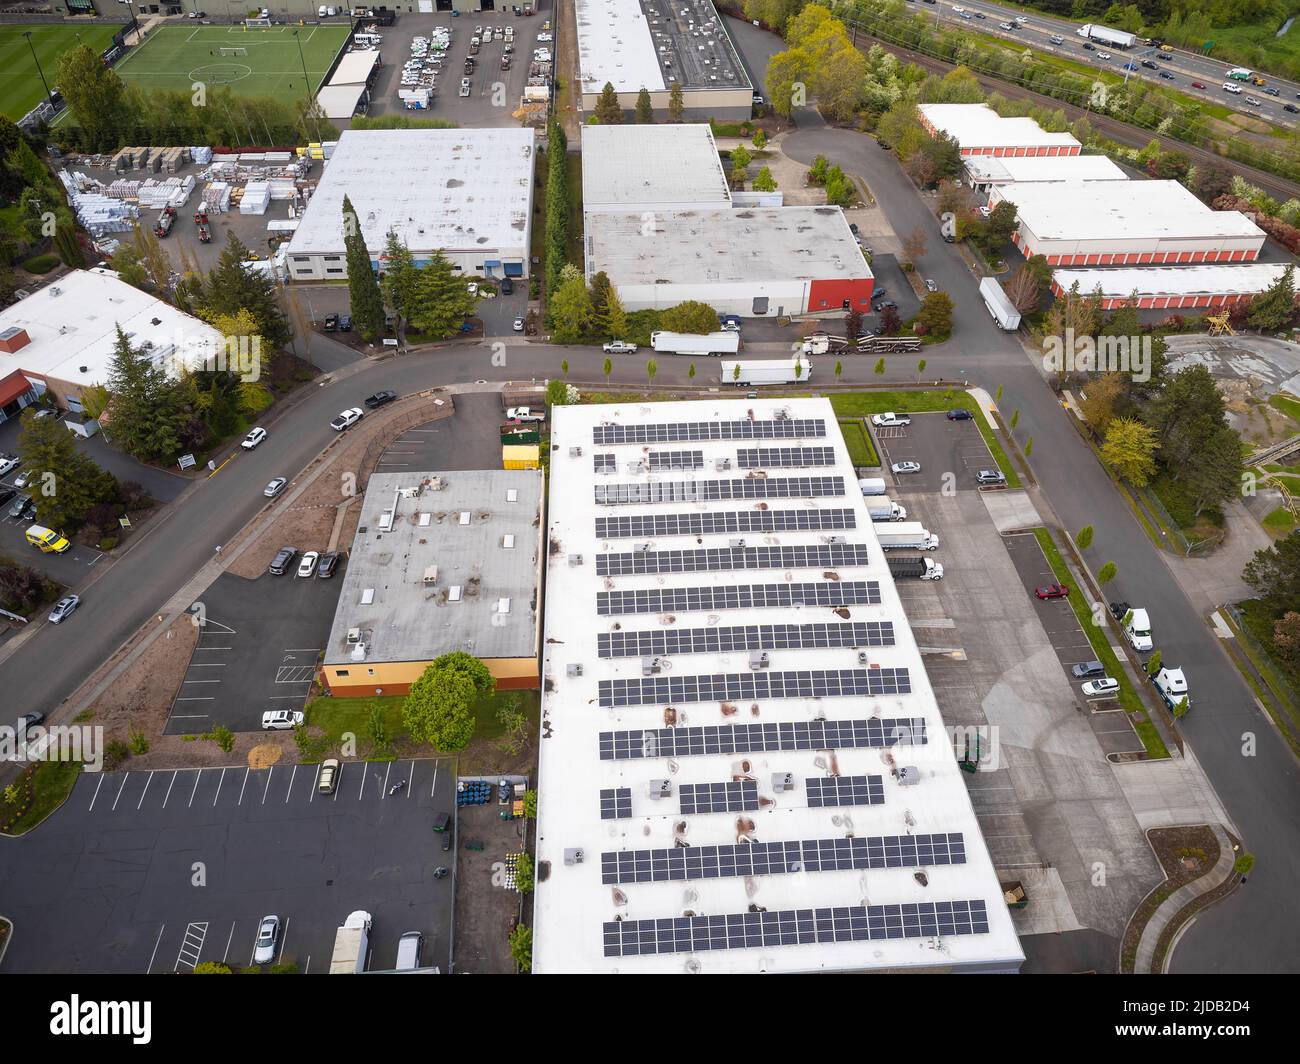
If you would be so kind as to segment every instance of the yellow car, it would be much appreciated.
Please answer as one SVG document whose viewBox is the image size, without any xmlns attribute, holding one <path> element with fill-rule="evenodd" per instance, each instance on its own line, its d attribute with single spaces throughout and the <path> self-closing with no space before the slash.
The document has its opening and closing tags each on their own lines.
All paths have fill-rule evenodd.
<svg viewBox="0 0 1300 1064">
<path fill-rule="evenodd" d="M 70 546 L 69 540 L 59 533 L 39 525 L 33 525 L 26 530 L 26 541 L 37 547 L 44 553 L 62 553 L 68 550 Z"/>
</svg>

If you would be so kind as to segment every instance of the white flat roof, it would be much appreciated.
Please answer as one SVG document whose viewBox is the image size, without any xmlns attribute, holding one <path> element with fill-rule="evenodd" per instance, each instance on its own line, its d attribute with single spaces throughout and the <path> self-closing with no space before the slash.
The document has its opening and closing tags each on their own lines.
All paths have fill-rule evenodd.
<svg viewBox="0 0 1300 1064">
<path fill-rule="evenodd" d="M 74 270 L 0 312 L 0 334 L 11 329 L 25 330 L 31 342 L 12 354 L 0 350 L 0 379 L 19 369 L 29 376 L 48 377 L 82 387 L 107 381 L 116 346 L 118 325 L 137 348 L 147 343 L 154 363 L 176 373 L 182 367 L 195 368 L 222 349 L 224 339 L 215 328 L 124 282 L 109 271 Z"/>
<path fill-rule="evenodd" d="M 362 95 L 366 90 L 365 83 L 327 85 L 317 92 L 316 100 L 325 116 L 332 120 L 347 120 L 352 118 Z"/>
<path fill-rule="evenodd" d="M 361 49 L 346 53 L 340 61 L 329 81 L 329 86 L 336 86 L 357 84 L 364 85 L 376 65 L 380 60 L 380 53 L 378 49 Z"/>
<path fill-rule="evenodd" d="M 622 125 L 582 126 L 583 211 L 644 209 L 730 207 L 732 197 L 710 126 L 704 123 L 688 124 Z"/>
<path fill-rule="evenodd" d="M 349 130 L 342 133 L 289 247 L 289 255 L 343 252 L 342 201 L 347 193 L 358 217 L 363 237 L 374 260 L 381 254 L 389 229 L 395 230 L 413 252 L 434 250 L 471 252 L 483 248 L 516 247 L 526 242 L 532 193 L 534 133 L 531 129 L 464 129 Z"/>
<path fill-rule="evenodd" d="M 534 891 L 534 972 L 731 973 L 947 968 L 1015 971 L 1024 957 L 920 655 L 877 541 L 829 400 L 709 400 L 563 407 L 553 410 L 548 565 L 537 858 L 547 866 Z"/>
<path fill-rule="evenodd" d="M 1270 288 L 1284 272 L 1289 263 L 1246 263 L 1237 265 L 1200 265 L 1165 267 L 1092 269 L 1058 269 L 1053 271 L 1053 281 L 1067 292 L 1077 280 L 1081 293 L 1089 294 L 1099 287 L 1104 297 L 1125 298 L 1135 292 L 1141 295 L 1157 295 L 1254 294 Z"/>
<path fill-rule="evenodd" d="M 580 81 L 583 92 L 598 92 L 608 81 L 620 92 L 638 92 L 642 86 L 653 92 L 666 88 L 646 16 L 641 7 L 640 0 L 576 0 Z"/>
<path fill-rule="evenodd" d="M 689 211 L 661 211 L 648 218 L 640 211 L 591 213 L 585 217 L 590 272 L 604 270 L 616 284 L 653 284 L 666 279 L 674 284 L 788 280 L 860 279 L 873 276 L 840 208 L 831 205 Z"/>
<path fill-rule="evenodd" d="M 1128 175 L 1116 164 L 1105 155 L 1070 155 L 1066 156 L 971 156 L 964 160 L 965 168 L 974 179 L 1001 182 L 1028 182 L 1074 180 L 1128 180 Z"/>
<path fill-rule="evenodd" d="M 985 104 L 919 104 L 918 109 L 932 127 L 955 138 L 961 148 L 1078 145 L 1078 141 L 1069 132 L 1055 133 L 1044 131 L 1034 119 L 1026 117 L 1003 118 Z"/>
<path fill-rule="evenodd" d="M 1212 210 L 1176 180 L 1143 180 L 1120 183 L 1083 181 L 1014 183 L 995 187 L 991 198 L 1009 200 L 1016 205 L 1018 217 L 1039 241 L 1064 240 L 1121 240 L 1244 237 L 1258 237 L 1262 245 L 1264 233 L 1241 212 Z"/>
</svg>

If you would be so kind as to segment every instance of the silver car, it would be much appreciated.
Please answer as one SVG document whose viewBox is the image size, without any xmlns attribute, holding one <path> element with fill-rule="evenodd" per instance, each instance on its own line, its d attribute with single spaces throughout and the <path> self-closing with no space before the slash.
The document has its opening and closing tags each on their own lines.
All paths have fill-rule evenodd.
<svg viewBox="0 0 1300 1064">
<path fill-rule="evenodd" d="M 279 917 L 275 915 L 268 915 L 262 918 L 258 931 L 253 958 L 253 964 L 266 964 L 274 960 L 281 926 Z"/>
<path fill-rule="evenodd" d="M 922 470 L 920 463 L 915 461 L 902 461 L 891 464 L 891 471 L 896 474 L 907 474 L 918 473 Z"/>
<path fill-rule="evenodd" d="M 287 478 L 283 477 L 277 477 L 270 481 L 264 490 L 264 496 L 270 498 L 274 498 L 283 491 L 287 484 Z"/>
<path fill-rule="evenodd" d="M 51 624 L 59 624 L 74 612 L 79 606 L 79 596 L 73 594 L 61 598 L 56 604 L 49 615 L 48 619 Z"/>
</svg>

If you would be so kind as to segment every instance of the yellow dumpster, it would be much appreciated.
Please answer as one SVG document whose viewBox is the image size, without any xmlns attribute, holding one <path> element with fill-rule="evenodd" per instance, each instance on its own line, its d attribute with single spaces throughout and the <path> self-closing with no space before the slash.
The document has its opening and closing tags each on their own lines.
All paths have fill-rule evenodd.
<svg viewBox="0 0 1300 1064">
<path fill-rule="evenodd" d="M 540 449 L 537 444 L 529 445 L 503 445 L 502 450 L 502 457 L 503 469 L 538 469 L 540 462 Z"/>
</svg>

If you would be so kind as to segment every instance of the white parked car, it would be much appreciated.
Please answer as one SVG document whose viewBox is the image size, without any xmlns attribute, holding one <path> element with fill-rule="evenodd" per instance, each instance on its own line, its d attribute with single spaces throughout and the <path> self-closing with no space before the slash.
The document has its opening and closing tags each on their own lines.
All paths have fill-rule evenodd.
<svg viewBox="0 0 1300 1064">
<path fill-rule="evenodd" d="M 524 332 L 525 328 L 525 318 L 522 316 L 516 316 L 512 327 L 514 332 Z"/>
<path fill-rule="evenodd" d="M 267 436 L 266 430 L 260 427 L 255 427 L 247 433 L 244 439 L 241 443 L 241 448 L 248 450 L 254 449 L 262 443 Z"/>
<path fill-rule="evenodd" d="M 314 574 L 319 557 L 319 553 L 315 551 L 309 551 L 304 553 L 300 561 L 297 572 L 297 576 L 301 578 L 310 578 Z"/>
<path fill-rule="evenodd" d="M 280 921 L 277 915 L 267 915 L 260 922 L 253 959 L 254 964 L 264 964 L 269 963 L 274 959 L 280 930 Z"/>
<path fill-rule="evenodd" d="M 1081 684 L 1081 689 L 1086 697 L 1101 697 L 1113 695 L 1119 691 L 1119 680 L 1107 677 L 1093 680 Z"/>
<path fill-rule="evenodd" d="M 896 474 L 911 474 L 921 472 L 921 466 L 919 462 L 909 460 L 893 463 L 891 467 L 892 472 Z"/>
<path fill-rule="evenodd" d="M 342 411 L 331 423 L 331 427 L 336 431 L 342 431 L 350 427 L 359 421 L 363 417 L 364 411 L 360 408 L 354 407 Z"/>
<path fill-rule="evenodd" d="M 927 291 L 933 293 L 938 291 L 937 283 L 932 279 L 926 279 L 925 284 Z"/>
<path fill-rule="evenodd" d="M 1105 61 L 1109 61 L 1113 58 L 1111 53 L 1102 51 L 1097 52 L 1097 58 Z"/>
<path fill-rule="evenodd" d="M 265 712 L 262 717 L 262 722 L 261 726 L 263 730 L 289 730 L 303 723 L 305 719 L 303 711 L 275 710 Z"/>
<path fill-rule="evenodd" d="M 887 412 L 871 416 L 871 420 L 872 426 L 882 427 L 910 426 L 911 422 L 911 418 L 906 415 L 901 415 L 891 412 Z"/>
<path fill-rule="evenodd" d="M 13 471 L 22 462 L 18 456 L 9 454 L 0 454 L 0 476 L 3 476 Z"/>
</svg>

